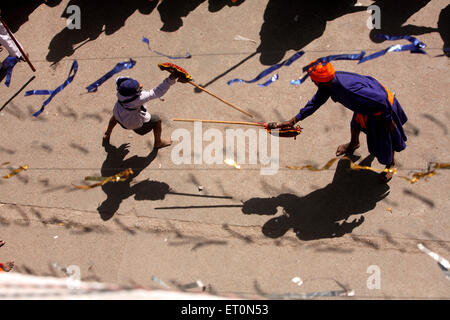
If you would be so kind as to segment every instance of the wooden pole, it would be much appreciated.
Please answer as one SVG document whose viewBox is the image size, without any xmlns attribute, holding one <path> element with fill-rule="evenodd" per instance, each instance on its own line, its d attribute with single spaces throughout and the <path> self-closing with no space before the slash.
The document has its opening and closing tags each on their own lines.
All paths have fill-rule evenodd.
<svg viewBox="0 0 450 320">
<path fill-rule="evenodd" d="M 25 88 L 29 83 L 35 79 L 35 75 L 34 75 L 19 89 L 20 90 L 16 92 L 10 99 L 6 101 L 0 109 L 0 112 L 7 106 L 9 102 L 10 102 Z"/>
<path fill-rule="evenodd" d="M 257 126 L 263 126 L 264 128 L 264 123 L 256 122 L 233 121 L 215 120 L 192 119 L 191 119 L 177 118 L 176 119 L 172 119 L 173 121 L 190 122 L 196 122 L 211 123 L 230 124 L 250 125 Z"/>
<path fill-rule="evenodd" d="M 254 116 L 248 112 L 240 108 L 225 100 L 210 92 L 204 88 L 200 86 L 192 81 L 187 82 L 199 89 L 209 94 L 214 97 L 230 106 L 235 109 L 243 113 L 252 118 L 254 118 Z"/>
<path fill-rule="evenodd" d="M 3 25 L 13 41 L 18 48 L 22 55 L 25 60 L 28 64 L 34 73 L 36 70 L 30 61 L 28 57 L 25 53 L 23 49 L 16 39 L 13 34 L 8 27 L 3 19 L 0 16 L 0 21 Z"/>
</svg>

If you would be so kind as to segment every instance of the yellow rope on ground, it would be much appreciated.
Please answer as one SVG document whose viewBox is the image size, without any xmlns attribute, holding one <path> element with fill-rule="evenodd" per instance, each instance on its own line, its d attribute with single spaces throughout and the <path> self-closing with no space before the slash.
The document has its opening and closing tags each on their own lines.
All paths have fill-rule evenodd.
<svg viewBox="0 0 450 320">
<path fill-rule="evenodd" d="M 345 157 L 337 157 L 330 160 L 321 168 L 316 167 L 311 165 L 299 166 L 286 166 L 286 168 L 296 170 L 302 170 L 306 169 L 314 172 L 326 170 L 332 166 L 335 161 L 343 159 L 350 161 L 350 169 L 355 170 L 368 170 L 376 172 L 390 172 L 396 174 L 398 169 L 392 168 L 378 169 L 368 166 L 363 166 L 355 164 L 350 158 L 343 156 Z M 412 178 L 401 176 L 397 177 L 404 179 L 412 184 L 423 178 L 428 177 L 434 176 L 437 172 L 438 169 L 445 169 L 450 168 L 450 163 L 434 163 L 434 169 L 424 172 L 418 172 L 413 174 Z"/>
<path fill-rule="evenodd" d="M 16 169 L 7 175 L 3 176 L 4 179 L 8 179 L 14 176 L 20 172 L 25 170 L 29 169 L 29 166 L 27 165 L 23 165 L 25 166 L 21 166 L 17 169 Z M 8 162 L 4 163 L 1 166 L 8 164 Z"/>
<path fill-rule="evenodd" d="M 129 177 L 129 175 L 134 174 L 133 169 L 129 168 L 115 175 L 108 177 L 98 177 L 98 179 L 104 180 L 100 182 L 92 185 L 80 186 L 74 185 L 76 188 L 86 190 L 101 186 L 102 186 L 107 183 L 112 182 L 126 181 Z M 85 181 L 93 180 L 92 177 L 85 177 Z"/>
</svg>

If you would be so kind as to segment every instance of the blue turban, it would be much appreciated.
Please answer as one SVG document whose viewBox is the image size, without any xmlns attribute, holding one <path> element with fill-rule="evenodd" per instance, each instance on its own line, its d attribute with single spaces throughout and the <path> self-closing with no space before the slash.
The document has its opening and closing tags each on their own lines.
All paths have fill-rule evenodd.
<svg viewBox="0 0 450 320">
<path fill-rule="evenodd" d="M 117 89 L 120 94 L 125 97 L 133 96 L 137 94 L 139 90 L 140 87 L 139 82 L 131 78 L 122 78 L 117 80 Z"/>
</svg>

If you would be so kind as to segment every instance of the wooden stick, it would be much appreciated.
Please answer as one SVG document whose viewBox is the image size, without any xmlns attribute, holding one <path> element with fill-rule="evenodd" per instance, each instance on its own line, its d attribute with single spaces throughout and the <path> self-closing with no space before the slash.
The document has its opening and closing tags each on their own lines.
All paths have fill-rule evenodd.
<svg viewBox="0 0 450 320">
<path fill-rule="evenodd" d="M 0 21 L 3 25 L 13 41 L 20 51 L 22 55 L 34 73 L 36 70 L 30 61 L 28 57 L 25 53 L 23 49 L 16 39 L 13 34 L 8 27 L 3 19 L 0 16 Z"/>
<path fill-rule="evenodd" d="M 1 108 L 0 107 L 0 112 L 18 95 L 30 82 L 34 80 L 36 76 L 34 75 L 33 75 L 13 96 L 5 102 Z"/>
<path fill-rule="evenodd" d="M 243 113 L 252 118 L 254 118 L 254 116 L 246 111 L 240 108 L 225 100 L 210 92 L 204 88 L 200 86 L 192 81 L 187 82 L 214 97 L 230 106 L 235 109 Z"/>
<path fill-rule="evenodd" d="M 193 119 L 189 119 L 177 118 L 176 119 L 172 119 L 173 121 L 190 122 L 197 122 L 212 123 L 231 124 L 249 125 L 258 126 L 263 126 L 264 128 L 264 124 L 259 122 L 251 122 L 237 121 L 233 121 L 213 120 Z"/>
</svg>

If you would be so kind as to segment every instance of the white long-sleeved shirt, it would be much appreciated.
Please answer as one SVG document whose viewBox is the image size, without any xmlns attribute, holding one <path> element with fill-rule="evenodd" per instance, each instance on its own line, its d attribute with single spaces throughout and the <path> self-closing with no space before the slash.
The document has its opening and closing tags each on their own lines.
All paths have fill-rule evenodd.
<svg viewBox="0 0 450 320">
<path fill-rule="evenodd" d="M 22 57 L 20 50 L 19 50 L 2 23 L 0 21 L 0 44 L 4 47 L 5 47 L 9 54 L 9 56 L 20 58 Z"/>
<path fill-rule="evenodd" d="M 147 110 L 145 103 L 150 100 L 156 99 L 162 97 L 167 92 L 171 85 L 175 84 L 176 80 L 173 80 L 168 77 L 160 84 L 149 91 L 142 91 L 138 97 L 132 101 L 127 103 L 120 103 L 120 102 L 131 98 L 129 97 L 125 97 L 117 93 L 118 102 L 116 102 L 113 111 L 114 118 L 121 123 L 125 127 L 132 130 L 140 128 L 146 122 L 150 121 L 151 117 L 150 113 Z"/>
</svg>

